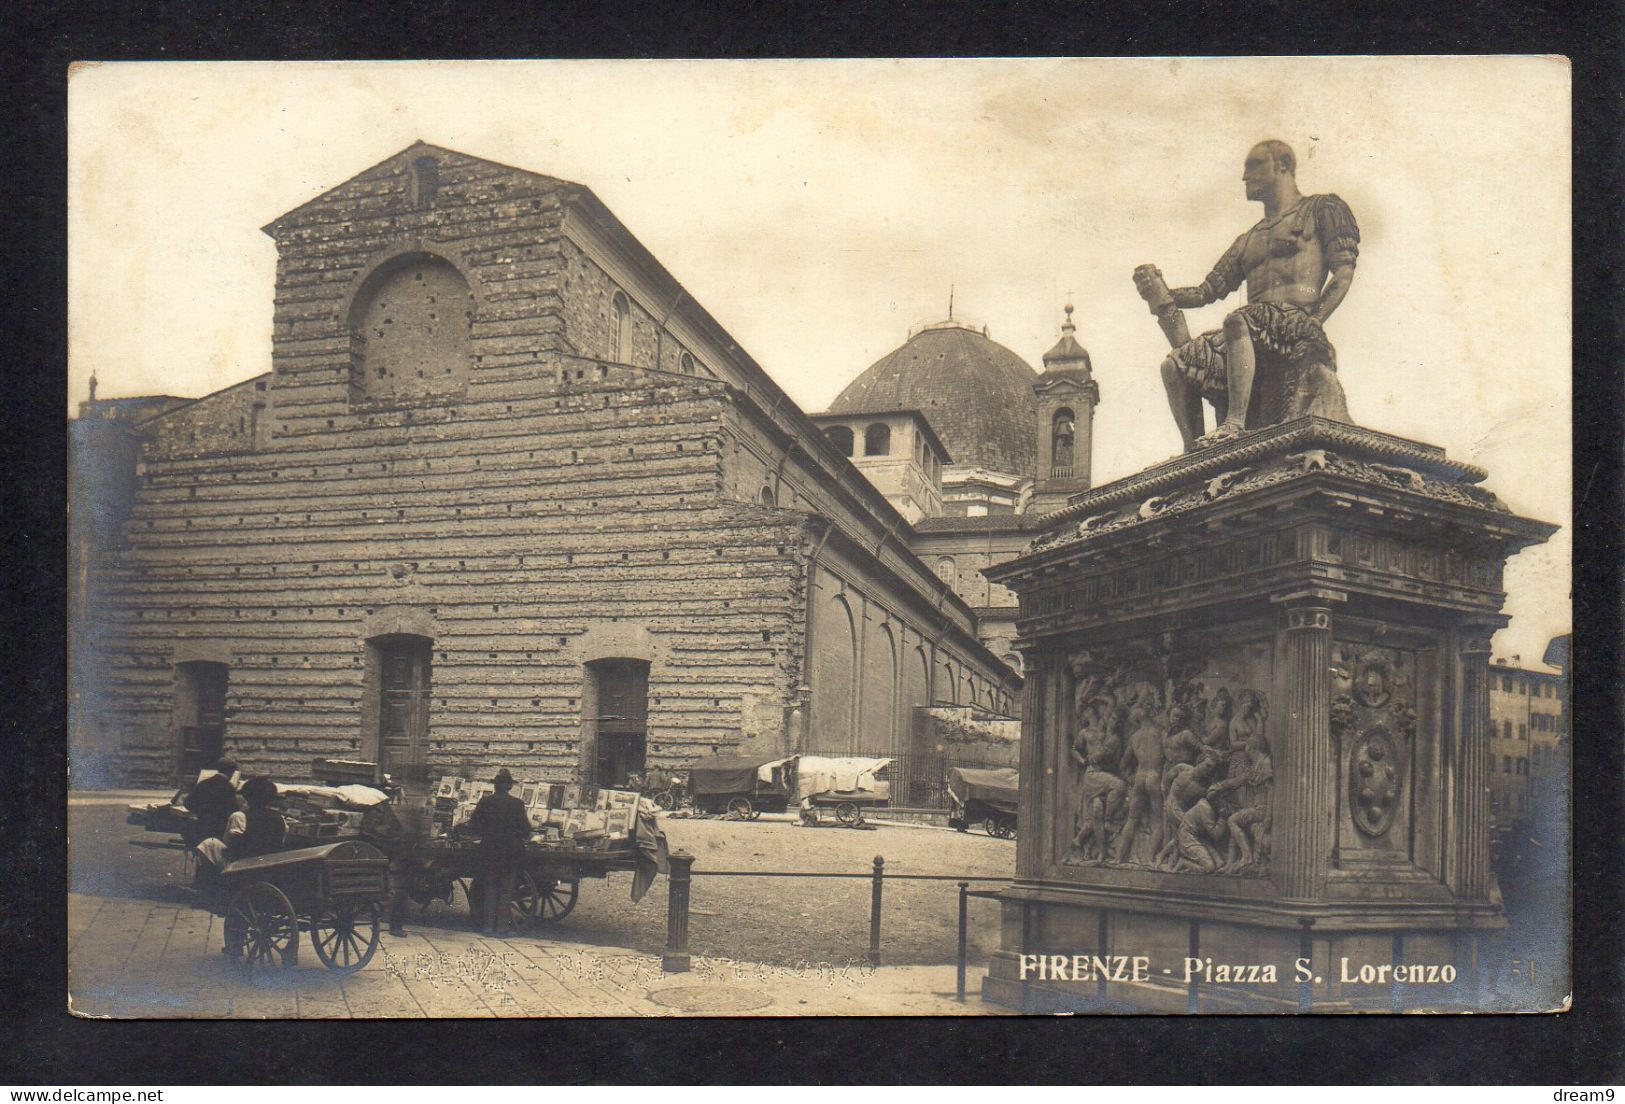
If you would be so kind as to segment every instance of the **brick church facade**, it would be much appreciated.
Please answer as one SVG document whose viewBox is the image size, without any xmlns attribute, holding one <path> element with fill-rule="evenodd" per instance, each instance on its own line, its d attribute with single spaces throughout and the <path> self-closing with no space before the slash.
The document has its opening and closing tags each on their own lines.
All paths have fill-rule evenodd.
<svg viewBox="0 0 1625 1104">
<path fill-rule="evenodd" d="M 1062 501 L 1077 479 L 998 471 L 956 461 L 963 444 L 937 437 L 931 411 L 875 412 L 887 399 L 807 416 L 584 187 L 418 143 L 266 226 L 278 249 L 271 370 L 202 398 L 90 399 L 71 428 L 70 746 L 76 783 L 170 781 L 226 749 L 250 771 L 305 778 L 315 757 L 371 759 L 408 778 L 521 767 L 535 775 L 615 782 L 642 766 L 674 766 L 710 752 L 890 754 L 906 748 L 917 708 L 950 702 L 1005 716 L 1018 710 L 1021 676 L 998 626 L 1014 617 L 975 569 L 1023 547 L 1042 501 Z M 1085 353 L 1034 379 L 1020 417 L 1040 442 L 1061 433 L 1045 389 L 1094 400 Z M 889 476 L 839 431 L 843 421 L 886 448 Z M 994 510 L 953 505 L 981 486 Z"/>
</svg>

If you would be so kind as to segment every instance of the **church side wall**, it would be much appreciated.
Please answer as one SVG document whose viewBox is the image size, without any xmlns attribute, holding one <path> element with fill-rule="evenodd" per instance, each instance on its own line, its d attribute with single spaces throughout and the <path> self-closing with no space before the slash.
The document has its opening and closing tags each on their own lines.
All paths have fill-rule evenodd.
<svg viewBox="0 0 1625 1104">
<path fill-rule="evenodd" d="M 831 541 L 819 551 L 812 578 L 808 681 L 812 694 L 804 750 L 812 753 L 898 755 L 909 751 L 913 709 L 938 702 L 963 704 L 1007 714 L 1016 707 L 1003 670 L 955 635 L 939 620 L 933 623 L 908 606 L 875 568 Z M 933 686 L 926 678 L 930 670 L 944 672 Z"/>
<path fill-rule="evenodd" d="M 455 409 L 426 407 L 376 415 L 341 432 L 283 437 L 267 452 L 149 454 L 127 533 L 130 546 L 104 571 L 106 605 L 92 614 L 105 668 L 99 732 L 124 780 L 168 781 L 178 766 L 177 667 L 194 659 L 228 664 L 226 745 L 250 770 L 306 778 L 316 756 L 371 757 L 377 753 L 377 674 L 369 672 L 368 641 L 397 632 L 429 638 L 432 645 L 425 760 L 429 775 L 506 765 L 560 778 L 584 770 L 585 744 L 594 736 L 584 665 L 597 658 L 624 657 L 649 661 L 648 762 L 670 766 L 713 750 L 780 746 L 799 663 L 805 519 L 785 512 L 743 508 L 719 499 L 720 420 L 727 401 L 718 385 L 617 368 L 576 381 L 573 357 L 538 364 L 549 390 L 530 379 Z"/>
</svg>

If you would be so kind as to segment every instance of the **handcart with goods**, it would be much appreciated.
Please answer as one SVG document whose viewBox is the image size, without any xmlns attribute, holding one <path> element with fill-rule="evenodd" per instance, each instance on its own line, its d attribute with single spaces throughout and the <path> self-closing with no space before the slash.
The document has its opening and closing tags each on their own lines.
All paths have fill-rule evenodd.
<svg viewBox="0 0 1625 1104">
<path fill-rule="evenodd" d="M 955 767 L 949 769 L 947 788 L 951 803 L 948 825 L 962 832 L 979 822 L 987 834 L 997 838 L 1012 839 L 1016 836 L 1019 789 L 1019 774 L 1015 768 L 984 769 Z"/>
<path fill-rule="evenodd" d="M 754 820 L 763 812 L 784 812 L 789 806 L 794 788 L 795 757 L 712 756 L 694 761 L 681 768 L 688 776 L 690 793 L 696 808 L 704 814 L 726 813 L 735 818 Z"/>
<path fill-rule="evenodd" d="M 885 775 L 893 760 L 889 758 L 803 756 L 797 759 L 795 777 L 801 825 L 810 827 L 826 823 L 823 815 L 827 812 L 833 816 L 833 823 L 851 829 L 865 826 L 864 811 L 888 805 L 890 800 L 890 784 Z"/>
<path fill-rule="evenodd" d="M 628 787 L 636 790 L 655 804 L 657 808 L 668 811 L 681 807 L 689 796 L 686 781 L 680 773 L 656 767 L 642 772 L 635 772 L 628 777 Z"/>
<path fill-rule="evenodd" d="M 512 791 L 526 806 L 534 829 L 518 868 L 512 904 L 522 926 L 560 921 L 574 911 L 583 879 L 603 879 L 613 871 L 633 871 L 632 900 L 640 899 L 657 873 L 665 871 L 666 841 L 654 820 L 654 804 L 637 793 L 570 783 L 524 782 Z M 479 843 L 463 826 L 490 786 L 447 776 L 429 799 L 429 830 L 409 849 L 403 867 L 410 872 L 409 898 L 425 909 L 437 900 L 450 904 L 459 888 L 471 912 L 477 914 L 482 893 Z"/>
<path fill-rule="evenodd" d="M 580 849 L 531 842 L 525 845 L 524 856 L 516 877 L 512 906 L 521 926 L 561 921 L 573 911 L 577 902 L 582 879 L 603 879 L 612 871 L 635 871 L 639 857 L 636 848 L 612 850 Z M 444 837 L 425 841 L 415 853 L 418 862 L 411 897 L 422 906 L 436 899 L 450 901 L 454 887 L 461 890 L 472 912 L 478 913 L 481 868 L 477 840 Z"/>
<path fill-rule="evenodd" d="M 228 956 L 248 976 L 259 978 L 297 966 L 301 932 L 307 932 L 318 959 L 330 970 L 346 975 L 361 969 L 372 959 L 380 940 L 380 904 L 388 897 L 388 860 L 378 848 L 361 840 L 346 840 L 245 858 L 230 862 L 210 881 L 205 898 L 209 908 L 224 919 Z"/>
</svg>

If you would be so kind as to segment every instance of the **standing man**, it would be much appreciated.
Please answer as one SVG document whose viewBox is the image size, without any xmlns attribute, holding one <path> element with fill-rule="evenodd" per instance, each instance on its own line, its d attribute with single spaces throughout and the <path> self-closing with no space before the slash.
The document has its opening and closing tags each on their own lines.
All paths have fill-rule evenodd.
<svg viewBox="0 0 1625 1104">
<path fill-rule="evenodd" d="M 483 887 L 482 900 L 483 932 L 501 937 L 509 933 L 509 907 L 514 895 L 517 872 L 523 857 L 523 848 L 532 831 L 525 805 L 510 793 L 515 781 L 505 767 L 493 778 L 494 792 L 481 799 L 466 825 L 480 839 L 479 856 Z"/>
<path fill-rule="evenodd" d="M 1160 320 L 1171 311 L 1178 323 L 1164 331 L 1183 331 L 1177 308 L 1198 308 L 1224 299 L 1245 282 L 1249 304 L 1227 315 L 1223 328 L 1177 344 L 1160 368 L 1175 419 L 1187 451 L 1234 437 L 1242 431 L 1309 413 L 1349 421 L 1335 373 L 1335 355 L 1322 326 L 1344 299 L 1353 281 L 1360 234 L 1349 206 L 1334 194 L 1302 196 L 1295 182 L 1295 155 L 1286 143 L 1270 139 L 1254 146 L 1247 156 L 1243 177 L 1246 198 L 1263 204 L 1265 217 L 1233 244 L 1198 286 L 1169 289 L 1154 266 L 1143 265 L 1134 272 L 1137 289 Z M 1212 402 L 1219 424 L 1209 435 L 1202 436 L 1202 398 Z M 1255 372 L 1268 367 L 1268 392 L 1255 396 Z"/>
</svg>

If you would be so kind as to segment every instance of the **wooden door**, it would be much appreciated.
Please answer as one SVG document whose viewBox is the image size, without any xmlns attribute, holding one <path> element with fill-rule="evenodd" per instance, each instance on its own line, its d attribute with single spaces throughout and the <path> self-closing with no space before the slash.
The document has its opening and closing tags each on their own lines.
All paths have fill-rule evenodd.
<svg viewBox="0 0 1625 1104">
<path fill-rule="evenodd" d="M 430 686 L 430 642 L 420 637 L 392 638 L 380 644 L 380 734 L 379 757 L 384 772 L 404 777 L 417 778 L 423 774 Z"/>
<path fill-rule="evenodd" d="M 632 660 L 603 660 L 593 664 L 598 693 L 598 705 L 596 783 L 602 786 L 623 786 L 629 773 L 643 771 L 646 764 L 648 689 L 648 663 Z"/>
<path fill-rule="evenodd" d="M 191 700 L 190 724 L 182 723 L 181 777 L 183 781 L 194 779 L 200 770 L 213 767 L 224 752 L 225 716 L 229 669 L 224 663 L 194 662 L 182 666 L 185 692 Z"/>
</svg>

